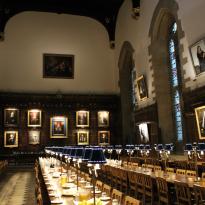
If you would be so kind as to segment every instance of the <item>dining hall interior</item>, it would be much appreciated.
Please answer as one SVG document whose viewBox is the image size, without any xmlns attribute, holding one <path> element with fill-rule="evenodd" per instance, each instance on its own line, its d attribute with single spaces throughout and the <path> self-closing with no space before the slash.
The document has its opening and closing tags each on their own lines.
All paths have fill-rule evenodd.
<svg viewBox="0 0 205 205">
<path fill-rule="evenodd" d="M 203 20 L 205 17 L 205 1 L 201 0 L 80 0 L 29 0 L 0 0 L 0 205 L 48 205 L 52 204 L 73 205 L 196 205 L 205 204 L 205 32 Z"/>
</svg>

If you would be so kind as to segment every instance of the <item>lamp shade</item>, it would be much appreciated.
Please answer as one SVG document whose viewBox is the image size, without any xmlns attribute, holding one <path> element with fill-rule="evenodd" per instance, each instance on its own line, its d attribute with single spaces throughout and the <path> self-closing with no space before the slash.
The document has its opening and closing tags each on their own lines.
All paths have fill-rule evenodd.
<svg viewBox="0 0 205 205">
<path fill-rule="evenodd" d="M 165 148 L 163 148 L 167 151 L 173 151 L 174 146 L 172 145 L 174 144 L 165 144 Z"/>
<path fill-rule="evenodd" d="M 139 150 L 141 150 L 145 149 L 145 145 L 144 144 L 140 144 L 139 146 Z"/>
<path fill-rule="evenodd" d="M 85 148 L 84 155 L 82 160 L 84 161 L 88 161 L 90 158 L 92 152 L 92 148 Z"/>
<path fill-rule="evenodd" d="M 106 159 L 105 158 L 104 153 L 101 147 L 96 147 L 92 148 L 92 153 L 91 151 L 90 160 L 89 158 L 88 163 L 93 164 L 102 164 L 106 163 Z"/>
<path fill-rule="evenodd" d="M 71 147 L 67 147 L 66 150 L 65 154 L 69 156 L 70 156 L 72 148 L 71 150 Z"/>
<path fill-rule="evenodd" d="M 135 148 L 135 146 L 133 145 L 126 145 L 126 150 L 130 150 Z"/>
<path fill-rule="evenodd" d="M 79 159 L 81 158 L 82 159 L 84 155 L 84 148 L 80 147 L 82 148 L 76 148 L 76 153 L 74 158 Z"/>
<path fill-rule="evenodd" d="M 71 158 L 75 157 L 76 153 L 76 149 L 77 148 L 73 147 L 71 149 L 70 157 L 73 157 Z"/>
</svg>

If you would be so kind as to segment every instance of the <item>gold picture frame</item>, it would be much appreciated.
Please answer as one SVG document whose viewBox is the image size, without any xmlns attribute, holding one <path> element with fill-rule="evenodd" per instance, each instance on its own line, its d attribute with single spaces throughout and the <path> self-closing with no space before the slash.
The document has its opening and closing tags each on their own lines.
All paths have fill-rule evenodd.
<svg viewBox="0 0 205 205">
<path fill-rule="evenodd" d="M 35 145 L 40 144 L 40 130 L 31 130 L 28 132 L 29 144 L 31 145 Z"/>
<path fill-rule="evenodd" d="M 101 145 L 109 145 L 110 143 L 110 131 L 98 131 L 98 144 Z"/>
<path fill-rule="evenodd" d="M 80 131 L 77 131 L 77 145 L 89 145 L 89 131 L 82 130 L 78 130 Z"/>
<path fill-rule="evenodd" d="M 137 79 L 137 88 L 138 92 L 137 92 L 139 100 L 142 100 L 140 101 L 147 99 L 148 97 L 148 95 L 146 83 L 144 75 L 142 75 L 138 78 Z"/>
<path fill-rule="evenodd" d="M 4 111 L 4 126 L 7 127 L 17 127 L 19 123 L 19 109 L 15 108 L 5 108 Z"/>
<path fill-rule="evenodd" d="M 109 111 L 98 111 L 97 115 L 98 113 L 98 127 L 109 127 Z"/>
<path fill-rule="evenodd" d="M 89 127 L 89 111 L 83 110 L 79 110 L 81 111 L 76 111 L 76 127 L 83 127 L 81 128 L 85 127 Z"/>
<path fill-rule="evenodd" d="M 67 138 L 68 130 L 67 124 L 68 120 L 67 117 L 63 116 L 55 116 L 50 118 L 50 138 Z"/>
<path fill-rule="evenodd" d="M 198 132 L 199 138 L 200 139 L 205 139 L 205 106 L 203 106 L 195 108 L 195 114 L 197 125 Z"/>
<path fill-rule="evenodd" d="M 5 131 L 4 134 L 4 147 L 6 147 L 13 148 L 18 147 L 18 131 Z"/>
<path fill-rule="evenodd" d="M 31 109 L 29 110 L 28 111 L 28 115 L 27 120 L 28 118 L 27 125 L 29 127 L 41 127 L 42 115 L 42 113 L 40 109 Z"/>
</svg>

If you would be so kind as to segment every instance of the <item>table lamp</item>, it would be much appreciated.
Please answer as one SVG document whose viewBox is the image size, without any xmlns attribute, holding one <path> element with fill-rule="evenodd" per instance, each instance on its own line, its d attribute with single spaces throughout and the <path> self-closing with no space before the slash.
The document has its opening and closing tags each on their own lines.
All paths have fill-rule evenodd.
<svg viewBox="0 0 205 205">
<path fill-rule="evenodd" d="M 97 169 L 100 169 L 100 164 L 102 164 L 106 163 L 106 161 L 103 150 L 101 147 L 94 147 L 93 146 L 92 151 L 90 155 L 90 159 L 88 161 L 88 165 L 91 170 L 92 175 L 93 187 L 93 191 L 94 205 L 96 205 L 95 196 L 95 181 L 97 174 Z"/>
<path fill-rule="evenodd" d="M 122 145 L 115 145 L 115 149 L 118 156 L 118 160 L 120 160 L 120 155 L 122 151 Z"/>
</svg>

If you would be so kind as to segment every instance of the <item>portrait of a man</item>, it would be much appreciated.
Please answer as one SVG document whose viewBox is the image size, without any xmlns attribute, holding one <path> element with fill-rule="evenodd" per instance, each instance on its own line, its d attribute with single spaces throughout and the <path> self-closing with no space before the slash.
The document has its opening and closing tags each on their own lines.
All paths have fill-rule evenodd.
<svg viewBox="0 0 205 205">
<path fill-rule="evenodd" d="M 148 127 L 147 123 L 142 123 L 138 125 L 139 129 L 141 143 L 148 143 L 149 141 L 149 136 Z"/>
<path fill-rule="evenodd" d="M 190 47 L 191 57 L 192 57 L 193 65 L 194 66 L 196 75 L 198 75 L 204 72 L 205 72 L 205 44 L 204 40 L 205 39 L 201 40 L 196 43 Z"/>
<path fill-rule="evenodd" d="M 8 109 L 4 109 L 4 126 L 9 127 L 14 127 L 18 126 L 19 120 L 19 110 L 15 108 L 6 108 Z"/>
<path fill-rule="evenodd" d="M 80 145 L 89 145 L 89 131 L 81 130 L 77 132 L 77 136 L 78 140 L 77 144 Z"/>
<path fill-rule="evenodd" d="M 18 147 L 18 132 L 16 131 L 5 131 L 4 134 L 4 147 Z"/>
<path fill-rule="evenodd" d="M 99 111 L 98 114 L 98 127 L 108 127 L 109 125 L 109 112 L 107 111 Z"/>
<path fill-rule="evenodd" d="M 146 99 L 148 97 L 147 88 L 145 80 L 145 78 L 142 74 L 142 76 L 140 76 L 137 80 L 138 95 L 138 96 L 140 100 L 142 100 Z"/>
<path fill-rule="evenodd" d="M 40 144 L 40 131 L 36 130 L 33 130 L 29 131 L 29 144 L 36 145 L 36 144 Z"/>
<path fill-rule="evenodd" d="M 110 143 L 110 131 L 98 131 L 98 144 L 101 145 L 109 145 Z"/>
<path fill-rule="evenodd" d="M 41 110 L 35 109 L 30 109 L 32 110 L 28 110 L 28 127 L 41 127 Z"/>
<path fill-rule="evenodd" d="M 88 111 L 80 110 L 82 111 L 77 111 L 76 114 L 76 126 L 79 127 L 89 127 L 89 113 Z"/>
<path fill-rule="evenodd" d="M 61 116 L 55 116 L 50 119 L 50 128 L 51 138 L 67 138 L 67 117 Z"/>
<path fill-rule="evenodd" d="M 195 114 L 197 125 L 199 137 L 199 139 L 205 139 L 205 106 L 200 106 L 202 107 L 195 108 Z"/>
</svg>

